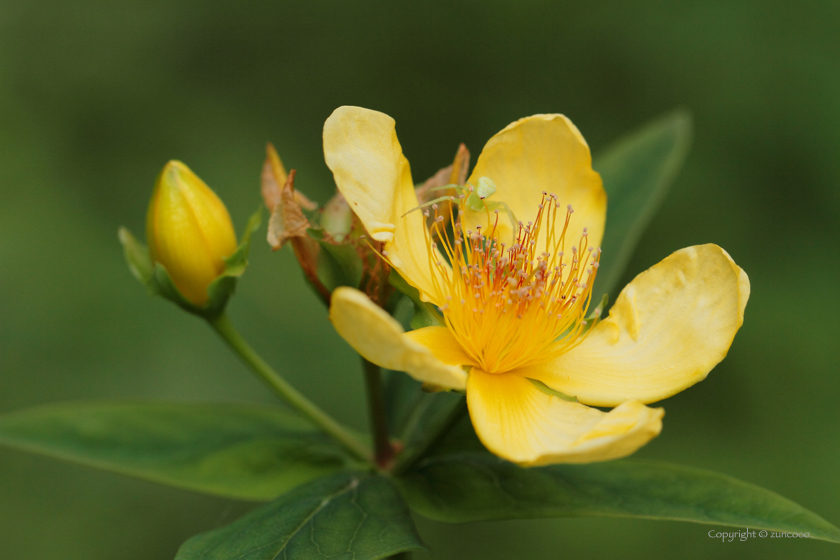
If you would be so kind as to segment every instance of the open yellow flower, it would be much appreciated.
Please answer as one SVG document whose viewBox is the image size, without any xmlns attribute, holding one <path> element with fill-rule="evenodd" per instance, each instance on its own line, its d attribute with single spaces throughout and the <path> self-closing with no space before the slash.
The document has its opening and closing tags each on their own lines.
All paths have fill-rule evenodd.
<svg viewBox="0 0 840 560">
<path fill-rule="evenodd" d="M 703 379 L 725 356 L 741 323 L 749 294 L 749 279 L 722 248 L 710 244 L 681 249 L 641 274 L 622 290 L 607 319 L 593 325 L 586 319 L 606 215 L 606 197 L 599 174 L 592 170 L 589 148 L 577 128 L 563 115 L 535 115 L 512 123 L 487 142 L 467 183 L 493 196 L 481 202 L 465 193 L 455 199 L 454 235 L 447 236 L 440 225 L 446 220 L 418 207 L 409 167 L 396 136 L 394 119 L 381 113 L 356 107 L 340 107 L 324 124 L 324 155 L 339 188 L 374 239 L 384 242 L 384 257 L 422 296 L 442 311 L 446 326 L 428 327 L 405 333 L 396 321 L 359 291 L 343 287 L 333 293 L 330 317 L 337 331 L 365 358 L 385 368 L 405 371 L 418 380 L 466 392 L 471 421 L 481 441 L 493 453 L 524 466 L 601 461 L 628 456 L 660 433 L 663 409 L 644 406 L 672 395 Z M 616 407 L 606 413 L 590 406 Z"/>
</svg>

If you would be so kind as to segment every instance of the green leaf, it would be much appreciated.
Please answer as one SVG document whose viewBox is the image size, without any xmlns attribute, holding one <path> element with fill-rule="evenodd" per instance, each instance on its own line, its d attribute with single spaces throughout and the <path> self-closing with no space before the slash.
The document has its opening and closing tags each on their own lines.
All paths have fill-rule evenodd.
<svg viewBox="0 0 840 560">
<path fill-rule="evenodd" d="M 593 168 L 601 174 L 608 199 L 607 221 L 602 247 L 602 255 L 593 293 L 612 293 L 632 255 L 643 233 L 681 167 L 690 147 L 692 131 L 691 117 L 686 111 L 678 111 L 653 122 L 629 136 L 622 139 L 604 153 L 594 159 Z"/>
<path fill-rule="evenodd" d="M 464 399 L 463 394 L 456 392 L 430 392 L 422 390 L 423 384 L 400 372 L 391 372 L 385 388 L 387 407 L 392 434 L 408 446 L 426 439 L 431 434 L 436 433 L 437 427 L 445 423 L 449 415 Z"/>
<path fill-rule="evenodd" d="M 345 468 L 349 460 L 339 447 L 303 420 L 280 409 L 252 405 L 148 403 L 81 403 L 42 406 L 0 416 L 0 444 L 6 445 L 151 481 L 205 493 L 240 499 L 267 501 L 304 482 Z"/>
<path fill-rule="evenodd" d="M 252 512 L 228 526 L 193 537 L 180 548 L 175 560 L 262 560 L 289 559 L 376 560 L 406 551 L 425 548 L 415 530 L 408 509 L 391 482 L 383 476 L 361 472 L 345 472 L 311 482 Z"/>
<path fill-rule="evenodd" d="M 317 272 L 319 280 L 330 292 L 341 286 L 346 286 L 358 288 L 361 282 L 364 270 L 363 262 L 354 246 L 348 243 L 344 244 L 334 244 L 324 239 L 324 231 L 311 228 L 306 231 L 311 238 L 318 242 L 320 248 L 317 258 Z"/>
<path fill-rule="evenodd" d="M 427 302 L 423 302 L 420 298 L 419 291 L 411 285 L 393 269 L 392 270 L 389 277 L 389 281 L 393 287 L 411 299 L 414 305 L 414 314 L 411 320 L 410 325 L 412 329 L 417 329 L 429 326 L 446 326 L 443 317 L 433 304 Z"/>
<path fill-rule="evenodd" d="M 812 538 L 840 543 L 840 530 L 810 511 L 772 492 L 722 474 L 673 464 L 633 460 L 624 460 L 584 465 L 556 465 L 548 467 L 525 469 L 484 453 L 456 453 L 423 459 L 400 480 L 403 493 L 413 509 L 425 516 L 438 521 L 459 522 L 524 518 L 575 516 L 609 516 L 672 520 L 793 532 L 809 532 Z"/>
</svg>

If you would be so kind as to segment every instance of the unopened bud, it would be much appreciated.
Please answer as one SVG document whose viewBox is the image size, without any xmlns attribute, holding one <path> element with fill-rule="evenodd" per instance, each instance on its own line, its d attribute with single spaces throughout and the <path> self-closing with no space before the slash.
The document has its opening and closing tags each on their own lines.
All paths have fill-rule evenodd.
<svg viewBox="0 0 840 560">
<path fill-rule="evenodd" d="M 147 215 L 147 240 L 151 258 L 165 268 L 175 286 L 188 301 L 199 307 L 208 301 L 208 287 L 225 269 L 224 259 L 232 255 L 238 246 L 231 218 L 224 204 L 212 190 L 182 162 L 173 160 L 166 165 L 157 180 Z"/>
</svg>

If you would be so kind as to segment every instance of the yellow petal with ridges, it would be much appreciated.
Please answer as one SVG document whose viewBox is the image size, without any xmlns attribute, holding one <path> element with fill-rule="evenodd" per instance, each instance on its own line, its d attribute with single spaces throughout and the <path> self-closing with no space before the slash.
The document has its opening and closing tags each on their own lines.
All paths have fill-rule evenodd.
<svg viewBox="0 0 840 560">
<path fill-rule="evenodd" d="M 637 401 L 628 401 L 608 413 L 541 392 L 527 378 L 514 374 L 491 374 L 472 368 L 467 385 L 467 402 L 472 423 L 482 443 L 494 454 L 523 466 L 539 466 L 557 463 L 585 463 L 615 459 L 630 455 L 660 433 L 665 410 L 648 408 Z"/>
<path fill-rule="evenodd" d="M 515 215 L 517 220 L 526 223 L 535 219 L 543 192 L 556 194 L 562 211 L 571 203 L 574 213 L 566 237 L 566 248 L 578 244 L 584 227 L 589 229 L 589 247 L 599 247 L 603 235 L 607 198 L 599 174 L 592 169 L 589 147 L 577 128 L 566 116 L 558 114 L 542 114 L 523 118 L 509 125 L 490 139 L 482 151 L 468 182 L 477 187 L 479 177 L 489 177 L 498 189 L 488 200 L 506 202 Z M 484 232 L 490 231 L 486 212 L 467 211 L 465 223 L 472 230 L 479 224 Z M 509 246 L 515 232 L 511 228 L 510 219 L 500 210 L 498 237 Z M 559 218 L 556 229 L 558 237 L 562 229 L 563 220 Z M 540 239 L 545 240 L 546 236 L 544 231 Z"/>
<path fill-rule="evenodd" d="M 431 326 L 414 330 L 407 333 L 403 336 L 427 348 L 437 358 L 445 364 L 474 366 L 478 364 L 464 351 L 450 330 L 445 327 Z"/>
<path fill-rule="evenodd" d="M 723 249 L 713 244 L 685 248 L 674 253 L 638 276 L 622 290 L 607 319 L 600 322 L 580 345 L 553 361 L 519 371 L 523 375 L 538 379 L 557 390 L 577 397 L 581 402 L 596 406 L 614 406 L 629 399 L 652 403 L 673 395 L 702 380 L 725 356 L 742 323 L 750 289 L 748 276 Z"/>
<path fill-rule="evenodd" d="M 324 124 L 323 138 L 326 163 L 333 173 L 336 185 L 374 240 L 386 243 L 385 249 L 388 259 L 407 281 L 419 290 L 422 300 L 442 304 L 442 298 L 432 278 L 429 248 L 424 217 L 420 210 L 405 214 L 418 206 L 408 161 L 403 154 L 396 133 L 394 119 L 380 112 L 357 107 L 344 106 L 335 110 Z M 431 258 L 441 259 L 436 250 Z"/>
<path fill-rule="evenodd" d="M 330 318 L 336 330 L 358 353 L 371 362 L 388 369 L 404 371 L 419 381 L 443 387 L 461 390 L 465 389 L 467 375 L 461 367 L 444 362 L 425 346 L 406 334 L 399 323 L 385 311 L 370 300 L 364 293 L 352 288 L 340 287 L 331 294 Z"/>
<path fill-rule="evenodd" d="M 196 305 L 203 305 L 208 299 L 207 289 L 210 283 L 223 272 L 225 264 L 223 259 L 230 256 L 236 249 L 236 239 L 230 215 L 223 203 L 211 189 L 182 162 L 170 161 L 164 168 L 157 181 L 147 215 L 147 239 L 152 258 L 165 267 L 173 282 L 184 297 Z"/>
</svg>

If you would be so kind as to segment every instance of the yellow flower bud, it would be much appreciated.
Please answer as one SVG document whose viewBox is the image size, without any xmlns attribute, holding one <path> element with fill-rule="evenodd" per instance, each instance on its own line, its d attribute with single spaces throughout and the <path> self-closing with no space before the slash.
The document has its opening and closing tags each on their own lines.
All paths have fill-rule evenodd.
<svg viewBox="0 0 840 560">
<path fill-rule="evenodd" d="M 147 215 L 147 241 L 152 259 L 165 267 L 175 286 L 188 301 L 200 307 L 208 301 L 207 287 L 224 271 L 225 264 L 223 259 L 233 254 L 238 246 L 231 218 L 224 204 L 212 190 L 182 162 L 173 160 L 166 165 L 157 180 Z"/>
</svg>

